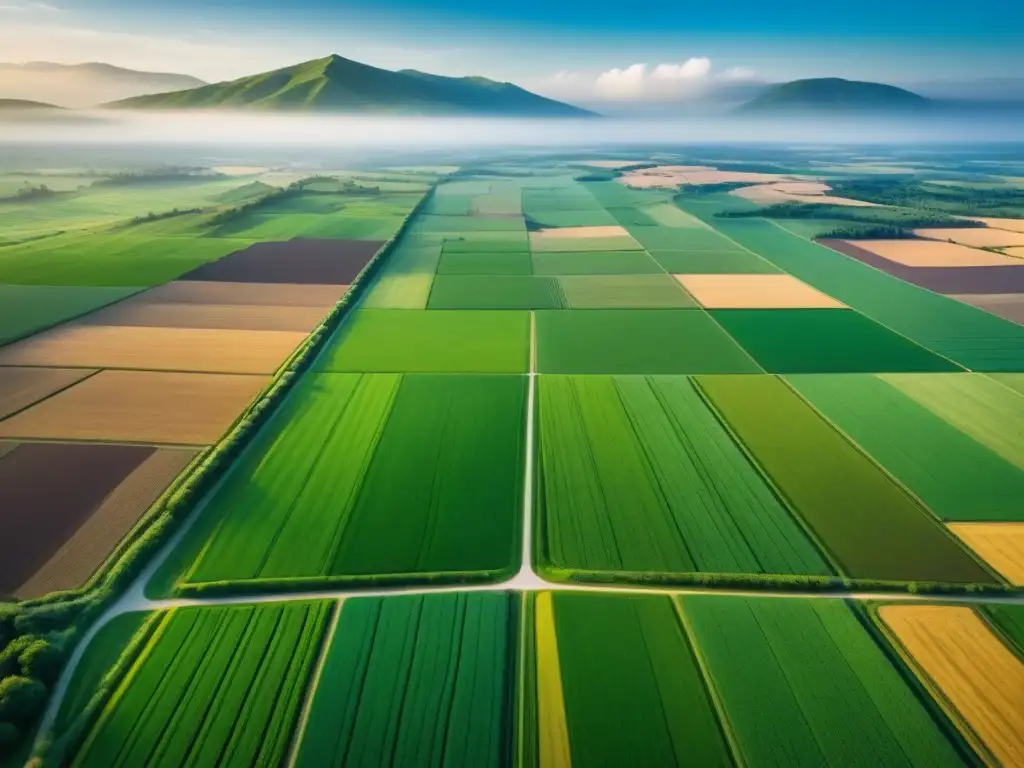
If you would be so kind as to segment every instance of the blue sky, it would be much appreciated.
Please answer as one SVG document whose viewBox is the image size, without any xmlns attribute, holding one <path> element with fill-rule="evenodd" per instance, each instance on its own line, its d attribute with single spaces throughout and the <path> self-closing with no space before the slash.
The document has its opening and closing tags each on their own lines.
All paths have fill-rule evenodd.
<svg viewBox="0 0 1024 768">
<path fill-rule="evenodd" d="M 977 13 L 941 0 L 862 0 L 853 6 L 820 0 L 765 0 L 600 2 L 593 0 L 442 0 L 353 0 L 0 0 L 0 59 L 9 60 L 105 61 L 132 67 L 186 72 L 210 80 L 233 78 L 334 52 L 387 68 L 415 67 L 443 74 L 478 74 L 515 82 L 568 98 L 649 97 L 696 91 L 708 84 L 746 79 L 777 81 L 813 76 L 842 76 L 906 84 L 938 79 L 967 80 L 985 77 L 1012 77 L 1024 72 L 1024 0 L 988 0 Z"/>
</svg>

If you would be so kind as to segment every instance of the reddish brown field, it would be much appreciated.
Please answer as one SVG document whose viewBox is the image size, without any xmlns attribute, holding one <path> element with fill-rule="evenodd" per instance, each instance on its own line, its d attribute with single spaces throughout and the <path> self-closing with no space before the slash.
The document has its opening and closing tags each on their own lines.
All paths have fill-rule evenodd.
<svg viewBox="0 0 1024 768">
<path fill-rule="evenodd" d="M 202 266 L 182 276 L 184 280 L 218 281 L 264 283 L 314 284 L 349 285 L 383 245 L 384 241 L 330 239 L 298 239 L 290 241 L 257 243 Z"/>
<path fill-rule="evenodd" d="M 215 443 L 270 379 L 264 376 L 227 375 L 110 370 L 102 372 L 0 423 L 0 438 L 119 441 L 174 445 L 205 445 Z"/>
<path fill-rule="evenodd" d="M 20 599 L 32 599 L 51 592 L 75 589 L 83 587 L 168 486 L 196 455 L 196 451 L 181 449 L 157 449 L 103 499 L 103 500 L 72 536 L 32 575 L 13 592 Z"/>
<path fill-rule="evenodd" d="M 21 445 L 0 460 L 0 530 L 0 594 L 12 594 L 38 571 L 83 524 L 109 494 L 115 488 L 153 454 L 154 448 L 142 446 L 38 443 Z"/>
<path fill-rule="evenodd" d="M 241 282 L 176 280 L 151 289 L 120 303 L 127 304 L 137 301 L 164 303 L 231 305 L 262 305 L 308 307 L 330 307 L 337 303 L 348 288 L 348 285 L 332 285 L 273 283 L 253 283 Z"/>
<path fill-rule="evenodd" d="M 97 371 L 86 369 L 30 368 L 11 367 L 0 369 L 0 419 L 4 418 L 80 381 Z"/>
</svg>

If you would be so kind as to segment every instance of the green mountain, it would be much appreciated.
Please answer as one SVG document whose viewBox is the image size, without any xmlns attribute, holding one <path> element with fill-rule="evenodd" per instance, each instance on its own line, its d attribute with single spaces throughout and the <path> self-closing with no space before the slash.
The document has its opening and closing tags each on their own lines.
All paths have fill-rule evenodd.
<svg viewBox="0 0 1024 768">
<path fill-rule="evenodd" d="M 593 114 L 584 110 L 539 96 L 509 83 L 501 83 L 479 77 L 451 78 L 410 70 L 390 71 L 363 64 L 334 55 L 271 72 L 186 90 L 130 98 L 105 105 L 112 108 L 161 109 L 229 108 L 338 113 L 412 115 L 480 115 L 546 117 L 579 117 Z"/>
<path fill-rule="evenodd" d="M 884 113 L 914 114 L 929 110 L 933 104 L 931 100 L 897 87 L 877 83 L 845 80 L 840 77 L 798 80 L 773 86 L 737 109 L 740 114 L 755 115 Z"/>
</svg>

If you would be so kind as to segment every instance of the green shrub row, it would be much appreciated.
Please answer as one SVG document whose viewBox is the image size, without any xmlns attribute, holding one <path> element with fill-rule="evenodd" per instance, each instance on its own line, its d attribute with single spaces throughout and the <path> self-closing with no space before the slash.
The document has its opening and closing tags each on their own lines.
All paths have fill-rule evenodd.
<svg viewBox="0 0 1024 768">
<path fill-rule="evenodd" d="M 271 593 L 311 592 L 349 589 L 436 585 L 462 585 L 496 583 L 510 578 L 517 572 L 519 564 L 515 563 L 515 567 L 481 571 L 454 571 L 402 574 L 329 575 L 323 576 L 244 580 L 228 580 L 181 584 L 174 589 L 177 596 L 193 598 L 208 597 L 249 597 Z"/>
<path fill-rule="evenodd" d="M 136 536 L 109 558 L 104 568 L 81 590 L 56 593 L 34 600 L 6 606 L 0 614 L 0 640 L 7 639 L 0 654 L 18 653 L 18 674 L 5 674 L 0 664 L 0 758 L 8 755 L 31 730 L 44 707 L 49 689 L 46 679 L 27 676 L 21 658 L 30 643 L 44 641 L 56 650 L 44 652 L 58 655 L 57 671 L 83 630 L 100 615 L 140 576 L 151 559 L 166 543 L 201 498 L 217 483 L 222 475 L 283 400 L 303 370 L 310 366 L 324 343 L 361 296 L 400 237 L 433 194 L 433 188 L 419 202 L 396 233 L 367 264 L 344 297 L 284 364 L 259 398 L 248 407 L 221 441 L 201 455 L 148 512 Z"/>
<path fill-rule="evenodd" d="M 612 571 L 586 571 L 542 566 L 540 570 L 543 577 L 557 583 L 639 585 L 657 587 L 723 587 L 736 589 L 838 592 L 854 591 L 875 592 L 906 592 L 912 594 L 943 595 L 1002 595 L 1019 593 L 1021 589 L 1004 585 L 919 581 L 907 582 L 804 575 L 684 573 L 659 573 Z"/>
</svg>

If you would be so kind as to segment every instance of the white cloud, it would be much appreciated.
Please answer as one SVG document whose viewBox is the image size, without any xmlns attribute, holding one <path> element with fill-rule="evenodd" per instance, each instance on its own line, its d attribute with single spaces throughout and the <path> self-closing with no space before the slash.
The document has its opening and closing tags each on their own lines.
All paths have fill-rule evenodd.
<svg viewBox="0 0 1024 768">
<path fill-rule="evenodd" d="M 680 63 L 661 63 L 651 66 L 645 63 L 636 63 L 624 68 L 613 68 L 596 74 L 568 71 L 561 71 L 537 83 L 536 88 L 547 95 L 570 99 L 634 102 L 653 101 L 674 101 L 700 96 L 722 84 L 757 81 L 757 73 L 746 67 L 733 67 L 715 73 L 709 57 L 692 57 Z"/>
</svg>

